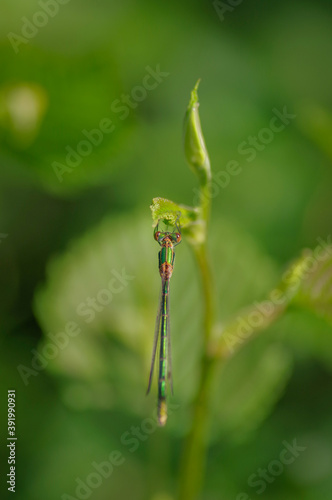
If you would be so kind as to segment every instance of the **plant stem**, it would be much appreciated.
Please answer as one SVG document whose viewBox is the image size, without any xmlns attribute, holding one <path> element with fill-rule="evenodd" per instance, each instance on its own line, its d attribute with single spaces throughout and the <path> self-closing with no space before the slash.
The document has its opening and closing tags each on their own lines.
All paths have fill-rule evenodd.
<svg viewBox="0 0 332 500">
<path fill-rule="evenodd" d="M 204 473 L 207 449 L 207 437 L 206 439 L 209 411 L 210 385 L 212 380 L 212 376 L 214 361 L 210 358 L 208 354 L 214 318 L 214 298 L 211 272 L 209 268 L 205 243 L 194 248 L 194 253 L 200 272 L 204 298 L 204 334 L 201 367 L 200 383 L 194 403 L 192 427 L 186 442 L 182 462 L 182 468 L 180 473 L 179 490 L 179 499 L 184 500 L 194 500 L 200 491 Z"/>
<path fill-rule="evenodd" d="M 193 416 L 192 425 L 185 445 L 179 481 L 179 500 L 194 500 L 199 493 L 203 480 L 207 450 L 207 429 L 208 425 L 212 375 L 214 362 L 209 355 L 209 348 L 215 316 L 214 311 L 214 305 L 215 295 L 213 290 L 212 277 L 207 255 L 206 241 L 211 207 L 211 173 L 210 162 L 201 128 L 198 109 L 197 83 L 191 94 L 191 98 L 185 118 L 185 152 L 189 164 L 199 178 L 200 186 L 200 204 L 199 208 L 200 216 L 200 230 L 199 237 L 193 245 L 194 254 L 200 273 L 204 304 L 204 321 L 203 326 L 204 330 L 202 352 L 200 364 L 200 379 L 196 396 L 193 405 Z"/>
<path fill-rule="evenodd" d="M 213 323 L 214 319 L 214 299 L 215 299 L 213 290 L 211 270 L 208 261 L 207 256 L 206 243 L 194 247 L 194 254 L 199 268 L 202 285 L 204 301 L 204 330 L 205 344 L 209 341 L 212 330 Z"/>
</svg>

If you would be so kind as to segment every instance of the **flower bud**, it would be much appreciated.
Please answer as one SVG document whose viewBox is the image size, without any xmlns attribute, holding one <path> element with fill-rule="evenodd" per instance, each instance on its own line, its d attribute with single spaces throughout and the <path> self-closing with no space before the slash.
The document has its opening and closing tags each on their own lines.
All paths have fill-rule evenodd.
<svg viewBox="0 0 332 500">
<path fill-rule="evenodd" d="M 184 148 L 187 161 L 194 172 L 198 176 L 201 187 L 207 185 L 210 180 L 211 176 L 210 162 L 207 150 L 202 132 L 198 110 L 199 105 L 197 91 L 199 79 L 191 93 L 191 98 L 185 115 L 184 124 Z"/>
</svg>

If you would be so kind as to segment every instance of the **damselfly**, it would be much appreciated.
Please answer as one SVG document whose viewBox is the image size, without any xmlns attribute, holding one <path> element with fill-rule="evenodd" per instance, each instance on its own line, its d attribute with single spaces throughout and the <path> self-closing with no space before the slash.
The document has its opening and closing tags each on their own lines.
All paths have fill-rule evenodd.
<svg viewBox="0 0 332 500">
<path fill-rule="evenodd" d="M 169 285 L 173 270 L 175 254 L 174 247 L 181 242 L 181 232 L 176 220 L 175 225 L 177 231 L 171 232 L 162 232 L 158 229 L 159 225 L 159 220 L 154 232 L 154 237 L 161 247 L 159 254 L 159 271 L 161 278 L 161 290 L 154 337 L 152 357 L 147 394 L 150 391 L 158 342 L 159 339 L 159 362 L 158 385 L 158 422 L 161 426 L 165 425 L 167 418 L 167 411 L 166 396 L 167 382 L 169 382 L 172 394 L 173 392 L 171 358 L 170 318 L 169 317 Z"/>
</svg>

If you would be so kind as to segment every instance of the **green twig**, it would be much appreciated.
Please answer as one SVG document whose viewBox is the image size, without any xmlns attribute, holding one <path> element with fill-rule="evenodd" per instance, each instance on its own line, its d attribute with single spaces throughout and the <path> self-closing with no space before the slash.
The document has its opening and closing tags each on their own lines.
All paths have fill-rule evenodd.
<svg viewBox="0 0 332 500">
<path fill-rule="evenodd" d="M 203 481 L 207 449 L 207 433 L 209 410 L 210 386 L 212 379 L 214 361 L 208 354 L 214 318 L 214 298 L 211 274 L 208 262 L 206 248 L 205 244 L 193 249 L 200 272 L 204 299 L 204 336 L 202 354 L 200 365 L 200 380 L 198 390 L 193 405 L 193 416 L 191 430 L 186 441 L 182 461 L 179 484 L 179 499 L 184 500 L 191 500 L 195 499 L 199 492 Z"/>
<path fill-rule="evenodd" d="M 219 339 L 212 339 L 212 332 L 217 332 L 215 325 L 215 297 L 214 288 L 207 250 L 207 235 L 211 206 L 211 173 L 209 157 L 202 132 L 198 111 L 197 83 L 192 92 L 184 123 L 184 148 L 187 161 L 198 179 L 200 187 L 200 199 L 199 206 L 193 207 L 184 206 L 163 198 L 155 198 L 151 206 L 152 215 L 156 224 L 161 218 L 173 225 L 179 217 L 183 234 L 193 249 L 201 280 L 204 309 L 202 353 L 200 363 L 200 377 L 197 392 L 193 402 L 191 429 L 187 437 L 180 467 L 179 486 L 179 500 L 194 500 L 198 497 L 203 481 L 208 445 L 207 441 L 210 411 L 211 386 L 215 365 L 231 357 L 245 342 L 277 320 L 297 295 L 302 283 L 309 272 L 305 256 L 300 258 L 289 268 L 276 288 L 269 295 L 269 303 L 273 305 L 259 326 L 254 326 L 245 340 L 239 335 L 238 317 L 224 326 Z M 241 318 L 249 324 L 249 319 L 259 305 L 256 304 L 243 310 Z"/>
<path fill-rule="evenodd" d="M 201 128 L 198 111 L 197 84 L 192 93 L 185 119 L 185 128 L 184 132 L 186 157 L 189 164 L 198 177 L 200 184 L 200 204 L 199 208 L 201 227 L 200 237 L 192 240 L 192 246 L 199 271 L 202 287 L 204 310 L 203 328 L 204 332 L 202 351 L 200 363 L 200 380 L 196 396 L 193 405 L 193 416 L 191 428 L 185 444 L 181 466 L 179 482 L 179 500 L 194 500 L 201 489 L 204 473 L 207 450 L 207 432 L 210 400 L 210 385 L 212 381 L 214 361 L 209 356 L 209 346 L 211 339 L 215 316 L 215 297 L 211 270 L 209 265 L 206 242 L 211 205 L 210 185 L 211 181 L 210 163 Z"/>
<path fill-rule="evenodd" d="M 186 207 L 174 204 L 168 200 L 155 199 L 152 207 L 155 220 L 160 210 L 170 219 L 167 210 L 182 212 L 181 225 L 188 241 L 192 247 L 201 278 L 204 309 L 203 336 L 202 354 L 200 362 L 200 378 L 196 396 L 193 402 L 193 409 L 191 429 L 186 440 L 180 468 L 179 487 L 179 500 L 194 500 L 198 497 L 203 481 L 208 445 L 207 441 L 210 409 L 211 386 L 215 365 L 231 357 L 248 340 L 252 338 L 260 331 L 264 330 L 278 319 L 297 295 L 302 284 L 308 273 L 308 268 L 305 255 L 301 257 L 289 268 L 276 288 L 270 293 L 268 301 L 272 306 L 259 326 L 254 326 L 245 340 L 239 335 L 238 318 L 225 325 L 218 340 L 212 340 L 212 333 L 215 328 L 215 296 L 211 270 L 209 263 L 206 244 L 211 205 L 211 172 L 209 158 L 201 128 L 198 110 L 197 83 L 191 94 L 191 99 L 185 116 L 184 129 L 184 145 L 187 161 L 199 180 L 200 188 L 200 202 L 198 207 Z M 249 324 L 249 319 L 259 305 L 256 304 L 243 310 L 241 318 Z"/>
</svg>

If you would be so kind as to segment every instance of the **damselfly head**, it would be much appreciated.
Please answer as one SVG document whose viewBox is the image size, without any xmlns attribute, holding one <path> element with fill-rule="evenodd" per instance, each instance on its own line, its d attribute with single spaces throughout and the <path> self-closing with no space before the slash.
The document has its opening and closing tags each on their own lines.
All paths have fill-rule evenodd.
<svg viewBox="0 0 332 500">
<path fill-rule="evenodd" d="M 180 233 L 176 233 L 166 232 L 157 231 L 153 234 L 155 239 L 161 246 L 166 245 L 166 246 L 173 245 L 175 246 L 181 242 L 181 235 Z"/>
<path fill-rule="evenodd" d="M 181 235 L 180 228 L 176 222 L 176 231 L 166 231 L 168 230 L 160 231 L 159 228 L 160 222 L 158 222 L 158 223 L 154 230 L 154 239 L 161 245 L 167 241 L 172 244 L 175 245 L 179 244 L 181 241 Z M 160 223 L 167 229 L 172 225 L 164 222 Z"/>
</svg>

